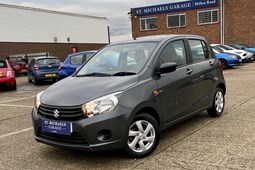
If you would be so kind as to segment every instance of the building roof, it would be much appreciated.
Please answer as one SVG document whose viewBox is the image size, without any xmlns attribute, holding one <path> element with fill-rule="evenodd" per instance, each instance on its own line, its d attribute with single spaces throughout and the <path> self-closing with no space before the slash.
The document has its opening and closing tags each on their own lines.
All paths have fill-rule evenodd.
<svg viewBox="0 0 255 170">
<path fill-rule="evenodd" d="M 100 17 L 87 15 L 81 14 L 77 14 L 73 13 L 65 12 L 50 10 L 39 8 L 29 7 L 17 5 L 10 4 L 0 3 L 0 7 L 14 8 L 19 9 L 28 10 L 40 12 L 50 13 L 62 15 L 74 16 L 78 17 L 82 17 L 95 19 L 108 20 L 106 17 Z"/>
</svg>

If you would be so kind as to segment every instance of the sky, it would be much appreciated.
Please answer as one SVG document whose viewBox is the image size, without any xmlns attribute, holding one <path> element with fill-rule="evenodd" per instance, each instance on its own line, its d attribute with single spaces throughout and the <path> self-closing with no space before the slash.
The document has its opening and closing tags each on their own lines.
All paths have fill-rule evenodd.
<svg viewBox="0 0 255 170">
<path fill-rule="evenodd" d="M 30 7 L 39 8 L 58 11 L 74 13 L 88 15 L 92 16 L 105 17 L 109 19 L 110 31 L 111 39 L 127 38 L 131 38 L 131 22 L 128 16 L 128 12 L 130 12 L 130 8 L 134 8 L 139 7 L 169 3 L 181 1 L 186 1 L 184 0 L 126 0 L 22 0 L 0 0 L 0 3 L 12 4 Z"/>
</svg>

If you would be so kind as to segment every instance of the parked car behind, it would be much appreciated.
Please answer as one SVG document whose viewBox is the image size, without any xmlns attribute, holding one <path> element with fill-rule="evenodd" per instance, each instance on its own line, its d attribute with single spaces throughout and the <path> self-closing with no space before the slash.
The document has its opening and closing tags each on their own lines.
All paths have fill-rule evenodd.
<svg viewBox="0 0 255 170">
<path fill-rule="evenodd" d="M 24 61 L 9 61 L 10 65 L 13 69 L 16 75 L 17 74 L 22 74 L 27 75 L 27 70 L 28 72 L 27 65 Z"/>
<path fill-rule="evenodd" d="M 6 60 L 0 60 L 0 86 L 2 87 L 4 86 L 13 90 L 16 90 L 16 79 L 15 74 L 8 61 Z"/>
<path fill-rule="evenodd" d="M 255 61 L 255 47 L 249 47 L 245 45 L 241 44 L 227 44 L 227 45 L 237 49 L 245 50 L 253 54 L 253 58 Z"/>
<path fill-rule="evenodd" d="M 248 54 L 248 53 L 242 50 L 236 50 L 224 45 L 216 44 L 211 44 L 212 48 L 213 48 L 219 51 L 226 53 L 239 55 L 242 59 L 242 62 L 247 62 L 249 61 Z"/>
<path fill-rule="evenodd" d="M 44 91 L 40 92 L 36 97 L 35 101 L 35 105 L 32 112 L 32 118 L 34 130 L 34 136 L 37 141 L 50 145 L 93 151 L 108 150 L 124 148 L 132 157 L 143 157 L 152 153 L 157 146 L 160 138 L 160 131 L 176 124 L 206 109 L 211 117 L 218 117 L 222 115 L 224 111 L 226 87 L 221 64 L 218 59 L 215 59 L 214 54 L 210 46 L 204 38 L 199 36 L 185 35 L 168 35 L 144 38 L 113 44 L 109 44 L 98 52 L 87 62 L 72 75 L 54 84 Z M 101 58 L 107 56 L 110 61 Z"/>
<path fill-rule="evenodd" d="M 69 54 L 62 65 L 59 68 L 58 76 L 58 80 L 60 80 L 69 76 L 73 74 L 76 70 L 79 67 L 85 62 L 91 58 L 97 51 L 93 50 L 95 51 L 84 51 L 73 54 Z"/>
<path fill-rule="evenodd" d="M 46 56 L 42 57 L 36 57 L 31 60 L 28 67 L 28 82 L 32 82 L 36 85 L 40 83 L 42 81 L 49 80 L 56 81 L 57 79 L 58 71 L 60 64 L 60 62 L 58 58 L 57 57 L 49 56 Z"/>
<path fill-rule="evenodd" d="M 223 69 L 232 68 L 234 66 L 240 65 L 241 62 L 242 64 L 242 60 L 240 56 L 235 54 L 233 54 L 223 53 L 215 49 L 212 50 L 216 53 L 215 54 L 216 58 L 221 61 L 222 65 L 223 65 Z"/>
</svg>

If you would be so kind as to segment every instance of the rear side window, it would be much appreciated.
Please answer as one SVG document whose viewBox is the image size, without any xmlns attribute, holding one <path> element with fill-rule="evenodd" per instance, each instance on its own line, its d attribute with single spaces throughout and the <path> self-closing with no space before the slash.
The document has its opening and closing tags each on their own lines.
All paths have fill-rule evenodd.
<svg viewBox="0 0 255 170">
<path fill-rule="evenodd" d="M 193 63 L 203 61 L 209 58 L 208 53 L 208 49 L 204 41 L 198 40 L 188 40 L 190 45 L 192 57 Z"/>
<path fill-rule="evenodd" d="M 186 53 L 184 43 L 182 40 L 178 40 L 170 43 L 164 48 L 160 56 L 160 64 L 168 62 L 173 62 L 177 64 L 177 68 L 179 66 L 185 65 L 187 64 L 186 57 Z"/>
<path fill-rule="evenodd" d="M 70 64 L 75 65 L 81 65 L 83 62 L 83 54 L 78 54 L 80 55 L 75 55 L 71 57 L 70 62 Z"/>
<path fill-rule="evenodd" d="M 37 65 L 49 65 L 60 64 L 60 61 L 57 59 L 48 58 L 44 59 L 38 59 L 36 62 Z"/>
<path fill-rule="evenodd" d="M 7 66 L 6 61 L 0 61 L 0 68 L 7 68 Z"/>
</svg>

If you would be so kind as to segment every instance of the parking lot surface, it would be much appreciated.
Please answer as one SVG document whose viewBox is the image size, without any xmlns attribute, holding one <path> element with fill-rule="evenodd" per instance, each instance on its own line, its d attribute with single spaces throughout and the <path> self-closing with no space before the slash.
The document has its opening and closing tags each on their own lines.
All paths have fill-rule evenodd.
<svg viewBox="0 0 255 170">
<path fill-rule="evenodd" d="M 31 113 L 34 103 L 34 98 L 37 93 L 47 88 L 51 83 L 46 83 L 37 86 L 27 83 L 27 77 L 17 76 L 18 87 L 16 91 L 0 91 L 0 169 L 77 169 L 255 169 L 255 108 L 255 63 L 247 63 L 233 69 L 224 70 L 225 78 L 227 85 L 226 105 L 224 115 L 218 118 L 211 118 L 204 112 L 162 132 L 159 145 L 155 152 L 147 158 L 139 159 L 133 159 L 127 156 L 123 150 L 103 152 L 88 152 L 58 148 L 35 142 L 33 135 L 33 130 L 31 120 Z"/>
</svg>

